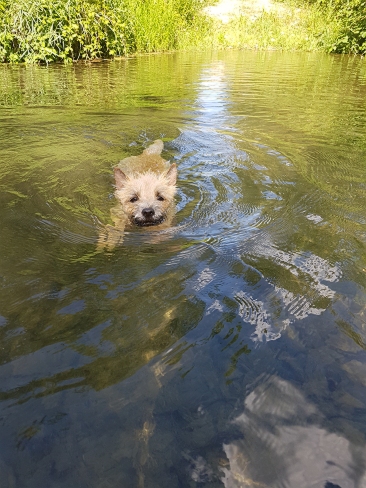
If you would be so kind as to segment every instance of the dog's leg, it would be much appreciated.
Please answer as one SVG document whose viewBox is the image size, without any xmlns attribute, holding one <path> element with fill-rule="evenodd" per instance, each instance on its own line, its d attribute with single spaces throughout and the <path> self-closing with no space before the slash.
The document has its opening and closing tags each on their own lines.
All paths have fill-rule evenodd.
<svg viewBox="0 0 366 488">
<path fill-rule="evenodd" d="M 108 224 L 104 228 L 104 229 L 100 231 L 98 240 L 97 245 L 97 250 L 100 251 L 105 251 L 103 250 L 109 251 L 113 250 L 118 245 L 122 244 L 123 240 L 123 232 L 120 228 L 114 227 Z"/>
</svg>

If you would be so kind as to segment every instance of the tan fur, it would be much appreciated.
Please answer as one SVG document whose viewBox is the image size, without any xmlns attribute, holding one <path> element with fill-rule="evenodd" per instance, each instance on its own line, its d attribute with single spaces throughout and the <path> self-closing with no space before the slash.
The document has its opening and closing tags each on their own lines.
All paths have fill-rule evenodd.
<svg viewBox="0 0 366 488">
<path fill-rule="evenodd" d="M 123 232 L 126 228 L 136 226 L 157 230 L 170 227 L 174 214 L 174 196 L 176 192 L 176 185 L 177 169 L 175 164 L 171 164 L 160 156 L 163 149 L 163 144 L 162 140 L 157 140 L 138 156 L 133 156 L 123 159 L 114 169 L 116 188 L 115 195 L 119 204 L 110 211 L 115 227 L 107 225 L 99 237 L 98 246 L 102 248 L 106 247 L 111 248 L 123 241 Z"/>
</svg>

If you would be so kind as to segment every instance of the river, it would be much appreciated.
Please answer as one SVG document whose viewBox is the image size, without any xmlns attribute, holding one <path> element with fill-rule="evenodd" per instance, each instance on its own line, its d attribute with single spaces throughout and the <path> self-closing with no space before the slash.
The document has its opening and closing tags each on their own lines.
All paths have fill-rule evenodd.
<svg viewBox="0 0 366 488">
<path fill-rule="evenodd" d="M 302 53 L 232 51 L 210 53 L 183 53 L 143 56 L 119 61 L 63 66 L 0 66 L 1 153 L 0 272 L 0 413 L 1 423 L 0 452 L 1 488 L 79 487 L 174 488 L 200 487 L 329 488 L 362 488 L 366 486 L 366 64 L 364 58 Z M 146 232 L 142 227 L 126 231 L 122 244 L 102 251 L 97 245 L 100 226 L 111 222 L 110 211 L 115 204 L 112 167 L 124 157 L 138 154 L 156 138 L 164 139 L 164 157 L 178 165 L 178 184 L 175 221 L 170 229 Z"/>
</svg>

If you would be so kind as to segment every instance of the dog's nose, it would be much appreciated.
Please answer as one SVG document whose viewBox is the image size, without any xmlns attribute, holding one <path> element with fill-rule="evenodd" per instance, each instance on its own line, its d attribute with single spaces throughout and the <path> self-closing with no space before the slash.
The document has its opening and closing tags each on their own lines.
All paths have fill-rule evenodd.
<svg viewBox="0 0 366 488">
<path fill-rule="evenodd" d="M 153 208 L 151 207 L 149 207 L 142 210 L 142 215 L 146 218 L 150 218 L 154 216 L 155 212 Z"/>
</svg>

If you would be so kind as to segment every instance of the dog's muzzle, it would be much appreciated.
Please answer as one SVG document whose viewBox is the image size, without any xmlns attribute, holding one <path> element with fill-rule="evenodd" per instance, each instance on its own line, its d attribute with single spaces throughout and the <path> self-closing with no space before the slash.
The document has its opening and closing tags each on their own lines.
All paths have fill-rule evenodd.
<svg viewBox="0 0 366 488">
<path fill-rule="evenodd" d="M 158 217 L 156 217 L 154 209 L 150 207 L 149 207 L 147 208 L 146 208 L 141 211 L 142 217 L 135 217 L 133 220 L 134 223 L 139 226 L 150 226 L 157 225 L 163 222 L 165 218 L 163 214 Z"/>
</svg>

